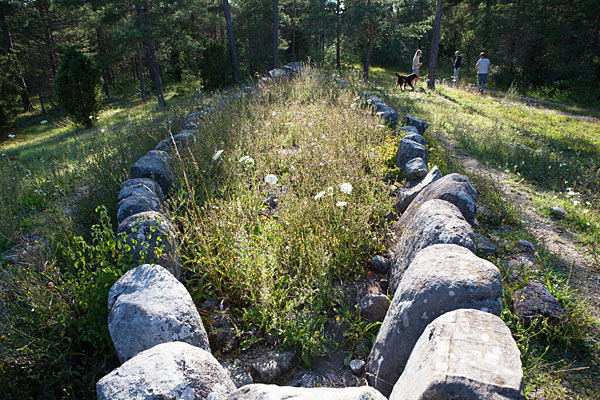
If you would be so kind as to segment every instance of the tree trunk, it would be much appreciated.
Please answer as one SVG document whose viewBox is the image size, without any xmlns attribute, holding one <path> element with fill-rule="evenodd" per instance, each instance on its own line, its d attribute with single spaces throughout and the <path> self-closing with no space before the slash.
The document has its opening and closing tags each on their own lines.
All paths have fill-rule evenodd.
<svg viewBox="0 0 600 400">
<path fill-rule="evenodd" d="M 137 44 L 137 58 L 136 62 L 138 70 L 138 74 L 140 83 L 140 90 L 142 99 L 142 103 L 146 103 L 146 94 L 144 78 L 143 73 L 143 66 L 142 59 L 139 42 Z"/>
<path fill-rule="evenodd" d="M 103 90 L 106 96 L 109 97 L 109 75 L 107 69 L 104 65 L 104 57 L 106 53 L 105 49 L 105 45 L 102 36 L 102 27 L 100 24 L 96 27 L 97 45 L 97 52 L 98 58 L 101 66 L 101 73 L 103 80 Z"/>
<path fill-rule="evenodd" d="M 225 19 L 226 21 L 227 33 L 232 61 L 233 73 L 233 78 L 235 83 L 240 84 L 239 67 L 236 48 L 233 29 L 232 24 L 230 12 L 229 0 L 223 0 L 223 7 Z"/>
<path fill-rule="evenodd" d="M 273 68 L 278 68 L 279 66 L 278 48 L 279 44 L 278 38 L 279 34 L 278 32 L 279 18 L 279 0 L 273 0 Z"/>
<path fill-rule="evenodd" d="M 291 23 L 292 31 L 291 47 L 292 57 L 292 61 L 297 61 L 296 50 L 296 30 L 297 8 L 297 0 L 293 0 L 292 19 L 292 25 Z"/>
<path fill-rule="evenodd" d="M 369 43 L 365 57 L 363 68 L 363 78 L 366 82 L 369 78 L 369 75 L 370 59 L 372 52 L 374 41 L 374 25 L 371 21 L 369 24 Z"/>
<path fill-rule="evenodd" d="M 342 0 L 337 0 L 336 5 L 336 67 L 338 71 L 341 69 L 340 50 L 341 25 L 341 21 L 340 20 L 341 16 L 340 11 L 340 1 Z"/>
<path fill-rule="evenodd" d="M 21 68 L 15 53 L 14 54 L 12 39 L 9 31 L 4 12 L 3 1 L 0 5 L 0 23 L 2 27 L 5 44 L 7 48 L 7 52 L 12 62 L 15 73 L 15 79 L 21 98 L 25 112 L 31 111 L 33 110 L 33 106 L 31 102 L 27 86 L 23 76 Z"/>
<path fill-rule="evenodd" d="M 160 73 L 160 69 L 155 57 L 155 42 L 151 30 L 147 30 L 144 40 L 144 46 L 146 51 L 147 63 L 151 78 L 154 84 L 159 104 L 164 107 L 166 106 L 166 101 L 165 103 Z M 143 17 L 145 21 L 147 21 L 148 13 L 148 0 L 143 0 Z"/>
<path fill-rule="evenodd" d="M 439 47 L 440 35 L 440 31 L 442 12 L 442 0 L 437 0 L 436 9 L 436 15 L 434 25 L 433 37 L 429 65 L 429 71 L 428 88 L 435 89 L 435 73 L 438 55 Z"/>
</svg>

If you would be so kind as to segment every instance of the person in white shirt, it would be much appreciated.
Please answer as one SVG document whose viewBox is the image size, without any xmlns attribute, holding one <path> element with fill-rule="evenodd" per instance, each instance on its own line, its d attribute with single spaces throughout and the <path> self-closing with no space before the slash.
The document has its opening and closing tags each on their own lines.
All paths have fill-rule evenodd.
<svg viewBox="0 0 600 400">
<path fill-rule="evenodd" d="M 483 93 L 487 81 L 490 62 L 485 52 L 480 52 L 480 58 L 477 62 L 475 67 L 477 71 L 479 93 Z"/>
<path fill-rule="evenodd" d="M 412 67 L 413 69 L 413 73 L 419 74 L 419 69 L 422 65 L 422 63 L 420 61 L 420 57 L 422 53 L 422 51 L 421 50 L 417 50 L 413 59 L 413 63 Z"/>
</svg>

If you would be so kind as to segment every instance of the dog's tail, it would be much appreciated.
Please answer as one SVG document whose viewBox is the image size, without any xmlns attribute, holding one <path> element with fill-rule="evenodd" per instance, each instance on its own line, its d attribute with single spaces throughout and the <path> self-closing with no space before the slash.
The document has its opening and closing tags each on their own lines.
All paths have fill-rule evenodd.
<svg viewBox="0 0 600 400">
<path fill-rule="evenodd" d="M 398 77 L 402 77 L 396 72 L 393 73 Z"/>
</svg>

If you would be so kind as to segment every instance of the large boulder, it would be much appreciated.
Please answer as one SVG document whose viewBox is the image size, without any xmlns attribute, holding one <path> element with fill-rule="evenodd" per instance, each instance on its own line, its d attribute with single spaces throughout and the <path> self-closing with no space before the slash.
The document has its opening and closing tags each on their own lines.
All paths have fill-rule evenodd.
<svg viewBox="0 0 600 400">
<path fill-rule="evenodd" d="M 418 130 L 416 127 L 410 126 L 402 126 L 400 127 L 396 127 L 396 128 L 393 133 L 393 135 L 397 136 L 415 134 L 419 134 Z"/>
<path fill-rule="evenodd" d="M 360 387 L 336 388 L 303 388 L 288 386 L 284 386 L 257 384 L 251 384 L 243 387 L 230 394 L 226 400 L 331 400 L 385 400 L 385 397 L 375 389 L 366 386 Z"/>
<path fill-rule="evenodd" d="M 425 137 L 417 133 L 411 133 L 406 135 L 403 138 L 405 139 L 412 140 L 425 146 L 426 144 L 426 142 Z M 410 128 L 414 128 L 416 132 L 416 128 L 412 127 Z M 406 128 L 408 127 L 403 127 Z"/>
<path fill-rule="evenodd" d="M 120 243 L 128 247 L 124 250 L 132 255 L 134 262 L 139 264 L 148 263 L 156 263 L 161 265 L 171 272 L 178 280 L 181 276 L 181 264 L 177 249 L 176 230 L 173 224 L 169 221 L 160 213 L 153 211 L 149 211 L 133 215 L 123 220 L 119 225 L 117 231 Z"/>
<path fill-rule="evenodd" d="M 407 209 L 410 204 L 424 188 L 442 177 L 442 175 L 437 166 L 434 166 L 427 174 L 424 178 L 419 181 L 410 181 L 398 190 L 395 207 L 397 212 L 401 214 Z"/>
<path fill-rule="evenodd" d="M 137 161 L 131 168 L 130 174 L 131 178 L 149 178 L 155 180 L 160 186 L 164 194 L 168 195 L 172 190 L 176 190 L 178 186 L 174 173 L 169 163 L 170 159 L 169 153 L 164 151 L 152 150 Z"/>
<path fill-rule="evenodd" d="M 443 177 L 430 184 L 421 191 L 410 204 L 402 215 L 399 221 L 400 226 L 407 225 L 418 210 L 418 208 L 426 202 L 432 199 L 439 199 L 447 201 L 458 207 L 464 217 L 469 223 L 473 224 L 475 219 L 477 208 L 476 204 L 477 194 L 468 177 L 454 173 Z"/>
<path fill-rule="evenodd" d="M 211 352 L 206 332 L 199 314 L 190 295 L 184 286 L 169 272 L 159 265 L 143 265 L 127 272 L 111 287 L 108 298 L 108 327 L 120 361 L 125 362 L 139 353 L 161 343 L 177 341 L 185 342 Z"/>
<path fill-rule="evenodd" d="M 173 150 L 175 147 L 181 150 L 182 148 L 190 145 L 196 142 L 197 138 L 197 130 L 182 130 L 181 132 L 171 137 L 169 137 L 163 140 L 156 146 L 154 150 L 169 152 Z"/>
<path fill-rule="evenodd" d="M 406 114 L 402 121 L 403 126 L 404 125 L 413 126 L 418 129 L 418 133 L 422 135 L 428 127 L 428 123 L 420 120 L 414 117 L 409 114 Z"/>
<path fill-rule="evenodd" d="M 414 347 L 403 374 L 395 384 L 389 400 L 446 399 L 462 399 L 469 400 L 490 399 L 523 400 L 523 374 L 519 350 L 509 329 L 499 317 L 488 313 L 470 309 L 461 309 L 444 314 L 429 324 Z"/>
<path fill-rule="evenodd" d="M 429 158 L 429 153 L 428 149 L 424 146 L 412 140 L 405 139 L 401 139 L 399 145 L 396 156 L 395 160 L 395 164 L 398 168 L 405 169 L 406 164 L 411 160 L 420 157 L 427 165 Z"/>
<path fill-rule="evenodd" d="M 436 244 L 456 244 L 475 252 L 475 242 L 474 233 L 471 225 L 466 222 L 458 208 L 445 200 L 433 199 L 420 206 L 417 213 L 407 226 L 400 226 L 401 235 L 396 246 L 388 275 L 391 294 L 395 292 L 405 271 L 419 252 L 423 249 Z"/>
<path fill-rule="evenodd" d="M 198 399 L 225 400 L 228 394 L 236 390 L 228 374 L 213 356 L 207 351 L 183 342 L 171 342 L 158 345 L 137 355 L 98 381 L 96 385 L 98 400 L 136 400 L 181 399 L 185 400 Z"/>
<path fill-rule="evenodd" d="M 386 395 L 390 393 L 394 383 L 402 373 L 415 344 L 428 324 L 439 316 L 449 311 L 464 308 L 473 308 L 499 315 L 502 307 L 501 297 L 502 293 L 500 272 L 495 265 L 478 257 L 465 248 L 452 244 L 438 244 L 427 248 L 419 252 L 406 271 L 394 295 L 392 302 L 377 336 L 367 362 L 367 378 L 370 384 Z"/>
</svg>

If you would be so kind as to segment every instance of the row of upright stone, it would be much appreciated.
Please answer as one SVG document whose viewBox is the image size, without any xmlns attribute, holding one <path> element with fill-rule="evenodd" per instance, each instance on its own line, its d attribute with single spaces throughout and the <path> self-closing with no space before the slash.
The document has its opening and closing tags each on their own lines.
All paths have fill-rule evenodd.
<svg viewBox="0 0 600 400">
<path fill-rule="evenodd" d="M 477 192 L 467 177 L 457 174 L 442 175 L 437 167 L 427 168 L 429 154 L 423 134 L 428 124 L 407 114 L 402 122 L 405 126 L 395 129 L 395 135 L 404 135 L 399 144 L 395 162 L 396 166 L 404 171 L 408 182 L 397 191 L 396 210 L 401 216 L 397 224 L 398 240 L 388 273 L 389 289 L 393 296 L 393 300 L 386 314 L 366 363 L 365 373 L 368 383 L 393 400 L 462 398 L 467 399 L 523 399 L 523 376 L 519 350 L 509 329 L 499 317 L 502 307 L 502 290 L 500 273 L 495 265 L 475 255 L 475 237 L 473 229 L 477 208 Z"/>
</svg>

